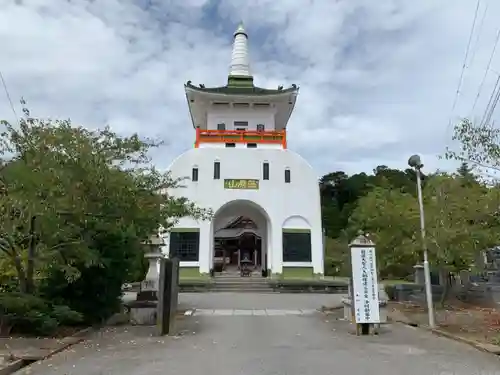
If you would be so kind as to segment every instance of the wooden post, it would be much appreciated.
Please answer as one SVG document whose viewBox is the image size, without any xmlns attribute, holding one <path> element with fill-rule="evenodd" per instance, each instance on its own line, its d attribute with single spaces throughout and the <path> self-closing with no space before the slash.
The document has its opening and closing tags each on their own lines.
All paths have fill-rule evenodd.
<svg viewBox="0 0 500 375">
<path fill-rule="evenodd" d="M 179 263 L 178 259 L 166 259 L 164 258 L 160 260 L 159 296 L 157 315 L 157 323 L 158 335 L 166 335 L 174 333 L 174 325 L 177 312 L 178 300 L 179 270 Z"/>
</svg>

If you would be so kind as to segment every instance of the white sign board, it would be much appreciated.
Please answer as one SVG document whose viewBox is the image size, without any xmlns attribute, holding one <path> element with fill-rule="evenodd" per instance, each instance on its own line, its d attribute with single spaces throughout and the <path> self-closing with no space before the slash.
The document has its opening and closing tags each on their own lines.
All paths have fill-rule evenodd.
<svg viewBox="0 0 500 375">
<path fill-rule="evenodd" d="M 351 247 L 351 253 L 352 275 L 353 282 L 352 301 L 354 301 L 355 317 L 356 323 L 380 323 L 379 301 L 378 294 L 378 287 L 375 247 Z"/>
</svg>

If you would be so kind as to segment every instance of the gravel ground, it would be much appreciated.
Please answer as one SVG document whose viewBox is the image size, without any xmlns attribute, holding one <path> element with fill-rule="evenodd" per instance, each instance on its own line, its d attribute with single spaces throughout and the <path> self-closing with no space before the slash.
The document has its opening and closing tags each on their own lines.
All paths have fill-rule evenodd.
<svg viewBox="0 0 500 375">
<path fill-rule="evenodd" d="M 437 337 L 427 332 L 397 324 L 386 326 L 379 336 L 358 337 L 352 334 L 352 326 L 335 315 L 318 314 L 279 316 L 219 316 L 215 315 L 187 316 L 179 320 L 177 337 L 154 337 L 152 327 L 120 327 L 107 329 L 97 333 L 87 341 L 49 359 L 26 368 L 22 373 L 30 373 L 40 375 L 126 375 L 183 374 L 196 375 L 216 373 L 220 375 L 291 375 L 325 374 L 374 375 L 390 374 L 427 375 L 459 375 L 500 374 L 500 362 L 498 358 L 444 338 Z M 202 309 L 314 309 L 326 304 L 333 305 L 341 296 L 323 295 L 239 295 L 218 293 L 181 295 L 181 304 Z"/>
</svg>

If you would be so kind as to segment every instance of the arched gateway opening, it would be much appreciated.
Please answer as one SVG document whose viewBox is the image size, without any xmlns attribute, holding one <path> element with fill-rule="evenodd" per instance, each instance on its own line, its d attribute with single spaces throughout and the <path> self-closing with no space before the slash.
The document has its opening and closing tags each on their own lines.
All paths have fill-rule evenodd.
<svg viewBox="0 0 500 375">
<path fill-rule="evenodd" d="M 267 276 L 267 271 L 269 267 L 268 251 L 271 234 L 271 225 L 269 216 L 261 206 L 249 200 L 234 200 L 223 205 L 215 214 L 212 221 L 212 251 L 213 269 L 216 274 L 238 274 L 243 263 L 247 263 L 251 269 L 253 275 Z"/>
</svg>

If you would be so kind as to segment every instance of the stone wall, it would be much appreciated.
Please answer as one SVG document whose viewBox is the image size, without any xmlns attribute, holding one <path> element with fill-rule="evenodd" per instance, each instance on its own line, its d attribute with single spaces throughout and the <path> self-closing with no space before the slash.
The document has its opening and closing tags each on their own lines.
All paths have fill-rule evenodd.
<svg viewBox="0 0 500 375">
<path fill-rule="evenodd" d="M 448 298 L 453 299 L 457 299 L 471 304 L 485 306 L 496 306 L 500 301 L 500 248 L 488 251 L 481 255 L 476 263 L 476 268 L 480 268 L 484 272 L 473 273 L 470 271 L 462 271 L 450 279 L 451 285 L 449 292 Z M 425 294 L 424 275 L 423 266 L 417 264 L 414 268 L 414 284 L 402 284 L 391 286 L 389 293 L 391 300 L 421 304 L 425 304 L 426 298 Z M 433 299 L 435 302 L 440 301 L 446 281 L 446 275 L 431 272 L 431 278 Z"/>
<path fill-rule="evenodd" d="M 455 298 L 464 302 L 476 305 L 485 306 L 493 306 L 500 303 L 500 283 L 485 282 L 469 283 L 465 285 L 458 283 L 454 284 L 449 293 L 449 299 Z M 425 285 L 409 284 L 400 284 L 392 286 L 392 290 L 389 294 L 392 300 L 403 302 L 408 302 L 420 304 L 426 304 Z M 444 287 L 440 285 L 432 285 L 433 302 L 440 302 Z"/>
</svg>

